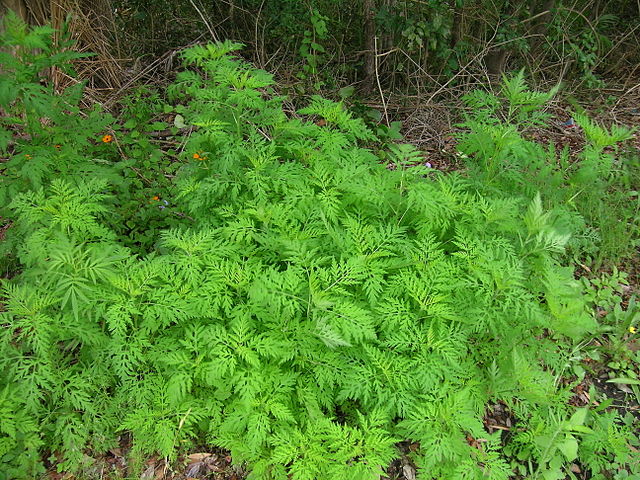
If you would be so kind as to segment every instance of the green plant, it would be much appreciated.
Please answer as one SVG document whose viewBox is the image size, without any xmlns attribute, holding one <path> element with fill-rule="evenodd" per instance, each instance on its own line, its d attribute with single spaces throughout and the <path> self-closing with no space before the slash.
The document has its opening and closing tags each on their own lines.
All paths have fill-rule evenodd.
<svg viewBox="0 0 640 480">
<path fill-rule="evenodd" d="M 190 68 L 179 74 L 168 95 L 180 104 L 181 123 L 192 128 L 177 175 L 173 202 L 189 220 L 153 235 L 154 252 L 137 256 L 123 239 L 113 206 L 120 204 L 106 178 L 93 180 L 71 175 L 17 194 L 9 206 L 15 230 L 25 242 L 17 252 L 22 271 L 3 286 L 5 309 L 0 315 L 0 389 L 16 395 L 10 407 L 0 408 L 0 425 L 12 425 L 26 411 L 31 422 L 0 432 L 7 470 L 24 479 L 43 469 L 38 460 L 46 448 L 59 471 L 82 469 L 94 454 L 116 447 L 120 433 L 132 433 L 134 457 L 156 453 L 171 460 L 198 441 L 230 449 L 235 460 L 248 462 L 254 479 L 376 478 L 398 453 L 396 442 L 406 439 L 418 443 L 411 455 L 423 478 L 508 478 L 521 463 L 539 466 L 529 471 L 538 476 L 568 471 L 576 448 L 589 451 L 592 440 L 600 458 L 625 463 L 631 435 L 612 418 L 608 425 L 621 433 L 611 438 L 575 419 L 582 414 L 566 404 L 569 392 L 558 380 L 568 361 L 558 346 L 572 345 L 590 334 L 597 324 L 570 269 L 559 262 L 568 236 L 536 195 L 531 200 L 490 188 L 480 193 L 475 182 L 460 175 L 438 175 L 414 164 L 420 153 L 408 146 L 391 148 L 384 156 L 395 168 L 386 168 L 371 151 L 377 140 L 365 124 L 337 104 L 317 96 L 292 119 L 283 112 L 283 99 L 273 95 L 271 76 L 231 56 L 238 44 L 195 45 L 181 55 Z M 488 434 L 482 422 L 487 409 L 497 401 L 509 406 L 522 434 L 511 438 Z"/>
<path fill-rule="evenodd" d="M 522 475 L 532 479 L 553 479 L 576 478 L 572 472 L 562 468 L 568 462 L 579 462 L 588 469 L 595 478 L 607 478 L 611 471 L 621 472 L 626 471 L 631 474 L 630 479 L 640 473 L 637 462 L 631 461 L 628 455 L 629 446 L 628 441 L 633 438 L 633 429 L 617 420 L 615 414 L 605 410 L 612 402 L 604 402 L 601 406 L 594 408 L 584 407 L 562 412 L 562 409 L 534 412 L 528 429 L 517 432 L 507 450 L 520 460 L 516 467 Z"/>
<path fill-rule="evenodd" d="M 176 211 L 172 198 L 174 194 L 171 181 L 181 164 L 184 154 L 180 151 L 180 142 L 171 140 L 179 131 L 180 116 L 176 111 L 181 107 L 169 105 L 159 91 L 144 86 L 135 89 L 131 94 L 120 100 L 121 110 L 119 117 L 121 121 L 113 127 L 118 139 L 118 164 L 127 166 L 122 173 L 128 185 L 128 191 L 120 194 L 118 213 L 121 219 L 118 232 L 127 246 L 137 253 L 145 253 L 152 250 L 157 239 L 158 232 L 167 227 L 177 225 L 181 219 L 181 212 Z M 154 135 L 159 133 L 166 136 L 161 149 Z M 172 116 L 174 120 L 172 124 L 168 123 Z"/>
<path fill-rule="evenodd" d="M 631 138 L 632 130 L 615 125 L 608 129 L 597 124 L 581 113 L 573 115 L 584 132 L 588 144 L 575 160 L 570 159 L 568 150 L 558 152 L 552 143 L 547 147 L 527 138 L 529 128 L 546 124 L 550 117 L 541 109 L 557 92 L 557 87 L 546 93 L 528 91 L 524 78 L 524 71 L 509 78 L 504 78 L 500 96 L 479 90 L 465 96 L 465 101 L 470 110 L 461 126 L 467 129 L 460 136 L 459 148 L 467 157 L 467 165 L 479 191 L 488 192 L 506 192 L 531 198 L 539 192 L 544 192 L 546 201 L 558 221 L 577 234 L 569 246 L 575 257 L 582 260 L 589 256 L 597 269 L 606 258 L 613 261 L 630 254 L 637 241 L 630 226 L 637 223 L 637 208 L 626 200 L 631 195 L 628 188 L 633 166 L 631 162 L 624 162 L 615 155 L 617 144 Z"/>
<path fill-rule="evenodd" d="M 628 383 L 636 397 L 640 399 L 640 391 L 637 387 L 640 383 L 640 372 L 637 368 L 640 357 L 633 347 L 634 339 L 640 325 L 640 311 L 634 295 L 623 303 L 623 294 L 630 288 L 626 283 L 627 275 L 615 269 L 611 274 L 604 274 L 599 277 L 582 280 L 586 291 L 586 297 L 592 307 L 602 318 L 600 347 L 591 352 L 591 357 L 605 363 L 609 371 L 610 376 L 620 384 Z"/>
<path fill-rule="evenodd" d="M 596 67 L 602 62 L 602 58 L 609 54 L 613 44 L 610 38 L 615 26 L 620 24 L 620 18 L 615 14 L 599 14 L 593 21 L 589 21 L 573 9 L 566 8 L 559 8 L 550 25 L 550 39 L 566 43 L 566 52 L 562 61 L 573 63 L 572 69 L 580 76 L 581 82 L 588 88 L 598 88 L 604 86 L 604 81 L 596 76 Z M 556 46 L 548 41 L 547 48 L 554 51 Z M 567 35 L 568 29 L 573 30 L 573 34 Z"/>
<path fill-rule="evenodd" d="M 29 31 L 11 10 L 3 21 L 5 30 L 0 45 L 14 52 L 1 51 L 0 57 L 3 67 L 0 73 L 0 108 L 4 113 L 0 119 L 0 151 L 10 154 L 10 159 L 2 165 L 3 178 L 0 196 L 1 214 L 7 213 L 4 209 L 11 198 L 21 191 L 40 188 L 54 175 L 93 175 L 108 177 L 112 170 L 97 159 L 91 158 L 98 149 L 91 143 L 107 132 L 113 119 L 97 110 L 81 113 L 79 105 L 82 93 L 82 84 L 75 84 L 58 95 L 52 83 L 41 78 L 49 68 L 68 68 L 68 62 L 83 55 L 66 50 L 71 44 L 65 40 L 55 46 L 51 40 L 52 28 L 40 26 Z"/>
<path fill-rule="evenodd" d="M 299 50 L 299 54 L 303 61 L 302 71 L 298 73 L 298 77 L 302 79 L 309 79 L 313 81 L 313 87 L 315 91 L 319 90 L 325 83 L 319 76 L 319 68 L 324 59 L 325 49 L 321 43 L 327 39 L 328 33 L 327 21 L 330 19 L 323 15 L 316 9 L 312 9 L 310 17 L 311 24 L 311 28 L 305 30 Z"/>
<path fill-rule="evenodd" d="M 132 98 L 123 100 L 122 125 L 111 115 L 102 111 L 98 104 L 88 109 L 81 108 L 83 84 L 79 82 L 63 90 L 57 90 L 46 72 L 59 69 L 72 73 L 69 62 L 84 55 L 71 52 L 72 42 L 65 37 L 55 45 L 51 39 L 53 29 L 44 27 L 30 29 L 11 12 L 4 20 L 5 30 L 0 41 L 0 45 L 9 51 L 0 52 L 0 111 L 5 113 L 0 119 L 0 150 L 9 157 L 0 167 L 0 216 L 10 218 L 9 203 L 21 193 L 34 192 L 49 185 L 53 179 L 65 179 L 72 183 L 86 177 L 101 178 L 109 183 L 109 191 L 115 194 L 106 200 L 114 218 L 111 225 L 126 245 L 138 252 L 147 252 L 153 248 L 153 234 L 157 229 L 177 224 L 179 218 L 169 209 L 160 209 L 166 198 L 170 198 L 168 174 L 174 173 L 177 168 L 153 142 L 147 132 L 167 127 L 154 117 L 168 106 L 161 103 L 158 95 L 138 90 Z M 15 254 L 21 247 L 25 237 L 15 229 L 9 229 L 0 249 L 5 272 L 15 269 Z"/>
<path fill-rule="evenodd" d="M 601 429 L 586 430 L 587 417 L 567 405 L 568 389 L 558 381 L 570 360 L 558 349 L 582 340 L 597 326 L 570 268 L 561 267 L 560 256 L 569 237 L 559 215 L 545 211 L 540 195 L 522 196 L 518 189 L 507 190 L 493 166 L 485 186 L 459 175 L 439 176 L 415 165 L 421 154 L 409 146 L 382 147 L 372 131 L 339 104 L 317 97 L 292 120 L 273 91 L 271 76 L 231 57 L 238 44 L 228 43 L 188 48 L 182 56 L 191 69 L 181 73 L 169 91 L 175 110 L 153 92 L 139 90 L 125 105 L 122 125 L 97 110 L 88 117 L 86 131 L 62 145 L 50 140 L 78 123 L 80 89 L 59 96 L 37 88 L 51 122 L 34 120 L 30 138 L 13 140 L 21 124 L 10 118 L 5 124 L 13 143 L 2 184 L 12 199 L 3 212 L 13 221 L 11 250 L 20 269 L 3 284 L 0 343 L 0 462 L 10 478 L 31 478 L 44 470 L 44 457 L 60 471 L 82 469 L 98 454 L 114 447 L 124 432 L 133 434 L 133 458 L 156 452 L 170 460 L 198 441 L 230 448 L 236 460 L 250 462 L 253 478 L 375 478 L 398 453 L 395 444 L 402 439 L 417 442 L 411 456 L 425 478 L 507 478 L 515 467 L 536 476 L 559 475 L 576 459 L 575 447 L 594 458 L 594 474 L 607 462 L 625 465 L 631 434 L 612 415 Z M 546 96 L 525 92 L 518 80 L 504 86 L 515 106 L 506 110 L 507 120 L 520 128 L 542 120 L 536 109 Z M 173 151 L 170 165 L 149 137 L 149 131 L 169 127 L 158 115 L 175 111 L 174 126 L 192 129 L 183 151 Z M 522 430 L 513 439 L 487 433 L 482 425 L 486 409 L 497 402 L 507 405 Z M 153 215 L 134 211 L 160 192 L 185 221 L 173 222 L 152 204 Z M 21 65 L 14 65 L 1 82 L 27 91 L 37 79 L 19 76 Z M 18 96 L 2 104 L 18 117 L 29 114 Z M 39 178 L 23 167 L 39 146 L 39 157 L 28 167 L 44 169 Z M 395 137 L 395 130 L 378 130 L 383 141 Z M 600 149 L 602 132 L 587 126 Z M 486 165 L 506 159 L 500 150 Z M 35 58 L 32 51 L 21 56 L 26 65 Z M 604 427 L 620 434 L 604 436 Z M 177 176 L 171 185 L 164 173 Z"/>
<path fill-rule="evenodd" d="M 581 280 L 584 286 L 586 299 L 594 308 L 604 312 L 608 312 L 612 310 L 621 303 L 625 288 L 628 288 L 628 275 L 614 267 L 611 273 L 598 275 L 591 278 L 583 277 Z"/>
<path fill-rule="evenodd" d="M 71 44 L 65 36 L 55 45 L 51 38 L 54 30 L 49 27 L 29 28 L 10 10 L 3 20 L 4 32 L 0 39 L 0 46 L 4 49 L 0 53 L 0 113 L 0 151 L 9 158 L 0 165 L 0 215 L 6 219 L 10 214 L 7 206 L 18 193 L 41 188 L 57 176 L 72 177 L 94 176 L 108 179 L 116 185 L 119 181 L 118 166 L 100 158 L 110 146 L 100 141 L 101 137 L 109 131 L 114 119 L 99 110 L 81 111 L 82 84 L 78 83 L 61 92 L 56 92 L 52 83 L 46 80 L 46 72 L 56 69 L 69 70 L 69 62 L 76 58 L 86 56 L 68 50 Z M 13 253 L 21 242 L 21 238 L 10 233 L 0 246 L 5 270 L 12 270 Z"/>
</svg>

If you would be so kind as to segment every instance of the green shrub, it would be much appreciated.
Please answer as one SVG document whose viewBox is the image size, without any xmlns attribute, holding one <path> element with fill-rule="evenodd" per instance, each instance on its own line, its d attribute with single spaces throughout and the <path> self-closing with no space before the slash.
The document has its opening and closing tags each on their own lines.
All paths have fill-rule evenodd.
<svg viewBox="0 0 640 480">
<path fill-rule="evenodd" d="M 475 91 L 464 97 L 469 110 L 462 126 L 466 129 L 460 136 L 459 148 L 466 156 L 470 176 L 477 190 L 486 194 L 508 194 L 532 198 L 539 192 L 544 192 L 544 200 L 558 221 L 574 232 L 574 237 L 569 246 L 574 257 L 593 264 L 597 268 L 606 260 L 613 263 L 632 254 L 637 244 L 638 210 L 637 201 L 630 203 L 637 195 L 632 187 L 637 181 L 637 160 L 621 158 L 615 146 L 631 137 L 632 130 L 616 126 L 607 129 L 598 125 L 583 114 L 573 114 L 586 138 L 586 147 L 572 160 L 567 149 L 558 152 L 553 143 L 546 147 L 527 137 L 531 127 L 546 126 L 550 116 L 542 111 L 542 107 L 557 93 L 557 88 L 547 93 L 528 91 L 522 71 L 510 78 L 505 78 L 499 96 L 481 90 Z"/>
<path fill-rule="evenodd" d="M 0 215 L 6 216 L 8 203 L 17 193 L 37 189 L 45 185 L 53 178 L 60 175 L 71 177 L 98 176 L 114 181 L 118 178 L 112 174 L 113 166 L 92 156 L 98 152 L 93 144 L 110 126 L 114 119 L 100 111 L 80 112 L 83 84 L 77 83 L 57 95 L 52 83 L 44 80 L 46 72 L 53 68 L 70 71 L 68 64 L 70 60 L 84 56 L 69 51 L 70 42 L 63 40 L 59 46 L 52 43 L 51 34 L 55 31 L 49 27 L 39 27 L 29 30 L 10 10 L 3 22 L 5 31 L 0 42 L 0 64 L 0 110 L 3 114 L 0 118 L 0 152 L 7 153 L 9 145 L 13 143 L 8 160 L 2 164 L 3 181 L 0 190 Z"/>
<path fill-rule="evenodd" d="M 114 194 L 107 199 L 113 220 L 110 225 L 124 243 L 138 253 L 149 252 L 155 241 L 152 237 L 157 230 L 177 223 L 178 219 L 169 209 L 162 211 L 152 199 L 156 197 L 164 199 L 168 196 L 169 182 L 165 175 L 174 173 L 166 155 L 140 133 L 166 128 L 166 124 L 154 120 L 157 113 L 163 109 L 161 101 L 150 93 L 145 98 L 140 90 L 136 97 L 124 99 L 124 111 L 128 121 L 121 125 L 98 105 L 89 110 L 81 108 L 83 83 L 75 83 L 62 91 L 57 90 L 45 75 L 52 69 L 72 72 L 68 62 L 84 55 L 71 52 L 72 42 L 64 38 L 55 45 L 50 38 L 54 29 L 47 27 L 28 28 L 11 11 L 4 20 L 5 31 L 0 41 L 0 47 L 8 51 L 0 51 L 0 113 L 0 152 L 8 153 L 8 159 L 0 165 L 2 180 L 0 184 L 0 217 L 11 218 L 7 206 L 20 193 L 47 187 L 54 178 L 63 178 L 73 183 L 88 177 L 101 179 L 109 183 L 108 191 Z M 5 270 L 12 270 L 16 250 L 20 247 L 23 237 L 12 230 L 0 248 Z"/>
<path fill-rule="evenodd" d="M 120 232 L 118 208 L 128 190 L 114 189 L 107 178 L 52 173 L 42 185 L 24 185 L 8 207 L 22 245 L 16 252 L 22 271 L 3 286 L 5 309 L 0 315 L 0 458 L 6 478 L 31 478 L 43 469 L 40 459 L 48 452 L 60 471 L 82 469 L 94 454 L 114 448 L 125 431 L 133 434 L 133 456 L 156 453 L 172 460 L 197 442 L 228 448 L 237 462 L 248 462 L 254 479 L 374 479 L 400 453 L 395 444 L 406 439 L 418 443 L 411 455 L 423 478 L 509 478 L 516 467 L 532 478 L 562 478 L 579 453 L 596 473 L 627 461 L 631 428 L 569 405 L 570 390 L 558 382 L 570 360 L 566 351 L 597 327 L 571 271 L 557 261 L 569 237 L 542 207 L 542 199 L 476 191 L 475 183 L 456 174 L 444 176 L 413 165 L 419 153 L 407 145 L 390 150 L 386 166 L 368 148 L 377 140 L 367 127 L 337 104 L 318 97 L 292 117 L 285 114 L 282 99 L 272 94 L 272 77 L 230 56 L 239 45 L 228 43 L 191 47 L 182 56 L 191 69 L 181 73 L 169 92 L 184 123 L 198 128 L 188 138 L 171 203 L 186 221 L 155 235 L 152 250 L 143 256 L 133 252 Z M 501 402 L 518 423 L 513 435 L 488 434 L 483 422 L 486 410 Z M 82 143 L 76 153 L 83 158 L 95 146 Z"/>
</svg>

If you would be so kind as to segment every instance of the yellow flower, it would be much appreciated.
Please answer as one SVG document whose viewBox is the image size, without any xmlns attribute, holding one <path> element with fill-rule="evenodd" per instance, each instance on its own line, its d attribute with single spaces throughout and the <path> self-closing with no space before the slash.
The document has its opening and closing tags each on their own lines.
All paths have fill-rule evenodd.
<svg viewBox="0 0 640 480">
<path fill-rule="evenodd" d="M 634 334 L 638 331 L 637 330 L 635 327 L 631 326 L 630 325 L 629 329 L 628 329 L 630 333 Z"/>
<path fill-rule="evenodd" d="M 102 142 L 106 143 L 110 143 L 113 139 L 113 137 L 111 135 L 107 134 L 102 137 Z"/>
</svg>

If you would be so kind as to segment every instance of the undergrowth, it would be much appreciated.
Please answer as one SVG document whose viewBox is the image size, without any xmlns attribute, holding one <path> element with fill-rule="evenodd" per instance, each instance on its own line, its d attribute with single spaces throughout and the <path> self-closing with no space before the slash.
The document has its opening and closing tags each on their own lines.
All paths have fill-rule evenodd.
<svg viewBox="0 0 640 480">
<path fill-rule="evenodd" d="M 10 157 L 2 166 L 2 216 L 12 221 L 5 244 L 16 275 L 3 283 L 0 348 L 0 478 L 33 478 L 50 468 L 76 473 L 131 434 L 130 460 L 141 465 L 145 455 L 157 454 L 171 461 L 197 443 L 230 449 L 235 462 L 247 462 L 253 479 L 375 479 L 401 453 L 398 442 L 413 441 L 410 457 L 423 479 L 506 479 L 516 475 L 536 479 L 572 478 L 572 465 L 579 463 L 596 478 L 639 478 L 634 427 L 603 406 L 572 407 L 572 383 L 563 381 L 572 365 L 573 355 L 600 327 L 564 253 L 580 212 L 560 212 L 558 206 L 574 185 L 554 171 L 559 193 L 536 181 L 525 184 L 530 167 L 522 164 L 530 145 L 490 110 L 492 99 L 478 95 L 476 119 L 468 121 L 467 152 L 476 154 L 479 176 L 443 175 L 415 165 L 421 154 L 410 146 L 397 145 L 385 152 L 386 166 L 372 152 L 377 140 L 371 130 L 337 103 L 316 97 L 293 117 L 284 113 L 283 100 L 272 92 L 272 77 L 232 56 L 240 46 L 229 42 L 192 47 L 181 53 L 186 67 L 168 91 L 177 124 L 194 127 L 180 151 L 159 153 L 147 137 L 156 107 L 121 125 L 101 111 L 83 112 L 79 110 L 80 87 L 58 95 L 36 82 L 42 55 L 50 55 L 47 29 L 28 30 L 10 16 L 2 45 L 17 45 L 16 57 L 3 53 L 0 106 L 4 111 L 1 149 Z M 545 96 L 526 91 L 520 76 L 505 85 L 527 101 L 511 102 L 509 121 L 542 121 L 536 112 Z M 514 429 L 487 433 L 485 413 L 499 403 L 515 420 Z M 597 168 L 611 164 L 594 135 L 592 156 Z M 625 137 L 613 131 L 610 144 Z"/>
<path fill-rule="evenodd" d="M 480 192 L 502 194 L 507 193 L 531 197 L 538 192 L 544 192 L 545 205 L 574 233 L 568 249 L 572 257 L 597 269 L 606 263 L 613 265 L 633 255 L 638 245 L 637 231 L 640 226 L 640 205 L 634 185 L 638 185 L 640 164 L 637 157 L 619 155 L 617 145 L 631 138 L 633 130 L 615 125 L 608 129 L 599 125 L 580 112 L 572 115 L 586 137 L 586 144 L 576 157 L 571 157 L 567 147 L 559 151 L 553 143 L 546 146 L 527 138 L 529 130 L 537 126 L 544 126 L 549 118 L 542 108 L 557 92 L 557 88 L 545 93 L 527 91 L 523 70 L 511 78 L 504 81 L 499 95 L 477 90 L 463 98 L 468 107 L 459 146 L 460 150 L 468 156 L 467 163 L 472 181 Z"/>
</svg>

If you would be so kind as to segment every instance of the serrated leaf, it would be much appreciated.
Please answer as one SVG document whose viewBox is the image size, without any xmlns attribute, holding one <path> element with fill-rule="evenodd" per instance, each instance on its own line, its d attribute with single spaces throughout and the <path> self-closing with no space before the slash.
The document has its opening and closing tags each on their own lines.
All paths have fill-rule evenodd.
<svg viewBox="0 0 640 480">
<path fill-rule="evenodd" d="M 271 413 L 275 418 L 279 420 L 284 421 L 295 423 L 295 418 L 291 411 L 284 405 L 280 403 L 276 402 L 269 402 L 269 408 Z"/>
<path fill-rule="evenodd" d="M 320 319 L 316 325 L 315 334 L 324 344 L 330 348 L 346 347 L 350 347 L 351 343 L 348 341 L 341 335 L 323 319 Z"/>
</svg>

